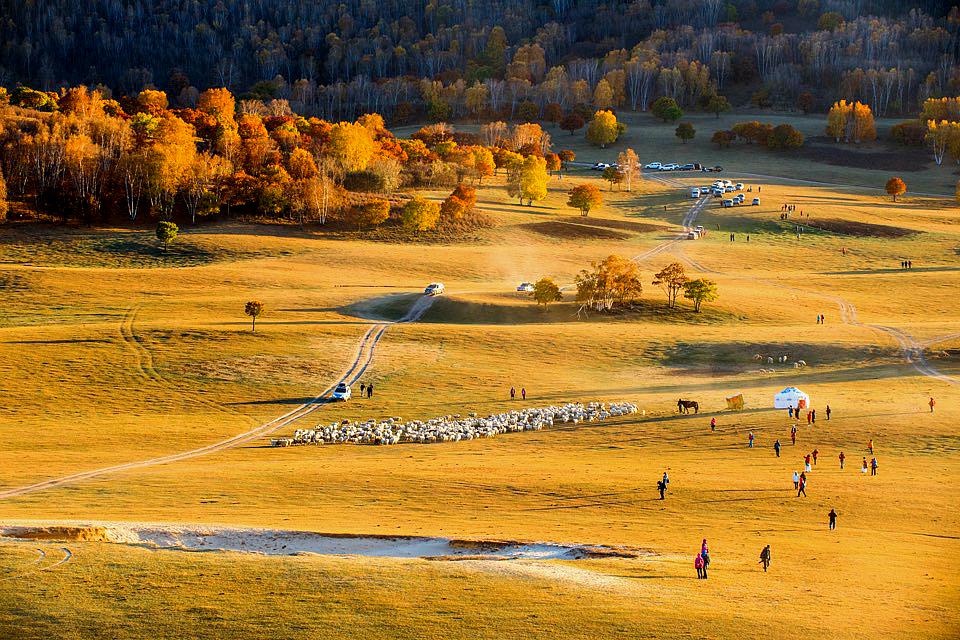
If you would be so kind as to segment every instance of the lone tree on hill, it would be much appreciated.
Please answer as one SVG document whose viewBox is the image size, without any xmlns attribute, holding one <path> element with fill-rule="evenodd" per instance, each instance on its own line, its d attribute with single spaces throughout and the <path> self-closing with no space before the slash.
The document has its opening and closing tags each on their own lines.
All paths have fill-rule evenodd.
<svg viewBox="0 0 960 640">
<path fill-rule="evenodd" d="M 683 285 L 684 294 L 684 298 L 692 300 L 694 304 L 694 311 L 699 313 L 703 302 L 711 302 L 717 299 L 719 295 L 717 284 L 709 279 L 690 280 Z"/>
<path fill-rule="evenodd" d="M 570 197 L 566 205 L 576 208 L 580 210 L 582 216 L 586 217 L 589 213 L 591 209 L 597 208 L 603 204 L 603 197 L 601 192 L 595 185 L 589 184 L 582 184 L 572 189 L 569 193 Z"/>
<path fill-rule="evenodd" d="M 652 284 L 662 287 L 667 295 L 669 307 L 675 307 L 676 305 L 678 294 L 689 280 L 685 273 L 683 265 L 678 262 L 673 262 L 665 267 L 659 272 L 655 274 Z"/>
<path fill-rule="evenodd" d="M 588 126 L 586 134 L 586 140 L 603 148 L 617 140 L 625 128 L 622 124 L 618 123 L 617 119 L 613 112 L 606 110 L 598 110 Z"/>
<path fill-rule="evenodd" d="M 675 134 L 685 145 L 688 140 L 694 139 L 695 134 L 695 129 L 691 122 L 682 122 L 676 127 Z"/>
<path fill-rule="evenodd" d="M 905 182 L 899 177 L 891 177 L 886 183 L 885 188 L 886 192 L 892 196 L 895 203 L 897 200 L 897 196 L 905 193 L 907 189 Z"/>
<path fill-rule="evenodd" d="M 562 298 L 562 294 L 558 285 L 551 278 L 542 278 L 534 284 L 534 289 L 529 295 L 536 301 L 538 305 L 543 305 L 544 309 L 551 303 L 560 301 Z"/>
<path fill-rule="evenodd" d="M 245 306 L 245 314 L 252 318 L 252 332 L 255 332 L 255 326 L 257 318 L 264 312 L 264 304 L 259 301 L 248 301 Z"/>
<path fill-rule="evenodd" d="M 709 99 L 707 103 L 707 110 L 713 112 L 716 118 L 719 118 L 720 113 L 729 111 L 731 110 L 731 106 L 728 100 L 725 96 L 714 94 Z"/>
<path fill-rule="evenodd" d="M 163 249 L 166 253 L 169 243 L 171 242 L 177 237 L 179 229 L 175 223 L 166 221 L 162 221 L 158 223 L 156 230 L 156 236 L 163 244 Z"/>
<path fill-rule="evenodd" d="M 440 205 L 434 202 L 430 201 L 419 195 L 416 195 L 403 206 L 400 213 L 400 220 L 404 228 L 418 232 L 432 229 L 436 227 L 440 217 Z"/>
</svg>

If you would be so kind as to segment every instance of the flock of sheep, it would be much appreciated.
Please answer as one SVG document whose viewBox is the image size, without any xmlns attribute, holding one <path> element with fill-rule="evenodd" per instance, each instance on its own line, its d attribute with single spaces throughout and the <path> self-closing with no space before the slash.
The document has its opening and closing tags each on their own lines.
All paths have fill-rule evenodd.
<svg viewBox="0 0 960 640">
<path fill-rule="evenodd" d="M 518 410 L 482 417 L 472 413 L 466 418 L 457 414 L 429 420 L 404 422 L 401 418 L 391 418 L 380 421 L 352 422 L 346 421 L 310 429 L 297 429 L 292 438 L 278 438 L 271 441 L 271 446 L 280 447 L 313 444 L 339 444 L 343 443 L 381 445 L 408 443 L 426 444 L 440 442 L 450 442 L 490 437 L 509 432 L 536 431 L 559 424 L 601 421 L 611 417 L 637 413 L 637 407 L 633 403 L 623 402 L 606 404 L 594 402 L 589 404 L 571 403 L 563 405 Z"/>
<path fill-rule="evenodd" d="M 754 354 L 753 359 L 761 362 L 765 360 L 767 364 L 773 364 L 776 362 L 783 364 L 787 363 L 789 360 L 789 355 L 780 355 L 775 358 L 772 356 L 764 356 L 760 354 Z M 798 360 L 793 363 L 793 368 L 798 369 L 807 366 L 807 363 L 803 360 Z M 760 373 L 775 373 L 777 369 L 769 368 L 762 368 L 757 371 Z"/>
</svg>

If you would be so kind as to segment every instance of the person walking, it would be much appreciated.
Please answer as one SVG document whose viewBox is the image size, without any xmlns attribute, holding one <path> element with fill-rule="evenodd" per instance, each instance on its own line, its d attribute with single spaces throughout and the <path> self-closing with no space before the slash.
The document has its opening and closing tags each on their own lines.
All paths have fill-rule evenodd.
<svg viewBox="0 0 960 640">
<path fill-rule="evenodd" d="M 808 426 L 812 424 L 812 414 L 809 410 L 807 413 L 807 420 Z"/>
<path fill-rule="evenodd" d="M 811 465 L 811 453 L 810 455 L 809 453 L 805 455 L 804 460 L 805 468 L 805 472 L 809 472 L 812 470 Z"/>
<path fill-rule="evenodd" d="M 513 400 L 515 399 L 516 394 L 516 390 L 514 386 L 511 386 L 510 391 L 510 399 Z"/>
<path fill-rule="evenodd" d="M 811 421 L 815 426 L 816 418 L 816 411 L 817 410 L 813 409 L 811 411 Z"/>
<path fill-rule="evenodd" d="M 868 443 L 868 449 L 871 455 L 873 455 L 874 451 L 874 446 L 872 438 L 871 438 Z"/>
<path fill-rule="evenodd" d="M 868 466 L 867 462 L 866 457 L 863 457 L 862 461 L 862 465 L 861 472 L 864 474 L 866 474 L 868 470 Z"/>
<path fill-rule="evenodd" d="M 702 579 L 706 578 L 704 566 L 704 562 L 703 557 L 698 553 L 695 558 L 695 566 L 697 573 L 697 578 Z"/>
<path fill-rule="evenodd" d="M 710 422 L 710 427 L 712 432 L 716 432 L 716 419 L 717 418 L 713 417 Z"/>
<path fill-rule="evenodd" d="M 778 458 L 780 457 L 781 447 L 781 445 L 779 439 L 777 439 L 774 444 L 774 448 L 777 459 Z"/>
<path fill-rule="evenodd" d="M 797 426 L 793 425 L 791 429 L 791 436 L 792 444 L 794 445 L 796 444 L 796 440 Z"/>
<path fill-rule="evenodd" d="M 843 451 L 841 451 L 838 457 L 840 465 L 840 469 L 842 470 L 844 469 L 845 455 Z"/>
<path fill-rule="evenodd" d="M 793 475 L 793 482 L 795 486 L 794 488 L 797 489 L 799 488 L 799 484 L 800 476 L 798 472 L 794 470 Z"/>
<path fill-rule="evenodd" d="M 870 464 L 871 472 L 871 476 L 876 476 L 877 474 L 878 462 L 876 457 L 872 457 Z"/>
<path fill-rule="evenodd" d="M 755 437 L 753 432 L 751 430 L 748 435 L 748 448 L 753 448 L 754 444 L 754 441 Z"/>
<path fill-rule="evenodd" d="M 701 556 L 703 563 L 703 578 L 707 580 L 707 570 L 709 566 L 711 561 L 707 544 L 707 540 L 703 539 L 702 543 L 701 552 Z"/>
<path fill-rule="evenodd" d="M 818 449 L 815 448 L 812 453 L 812 455 L 813 465 L 816 466 L 817 464 L 817 460 L 819 452 Z"/>
<path fill-rule="evenodd" d="M 832 507 L 828 515 L 829 523 L 829 530 L 835 530 L 836 528 L 837 514 Z"/>
<path fill-rule="evenodd" d="M 831 413 L 831 409 L 828 403 L 825 410 L 827 422 L 828 421 L 830 420 Z"/>
<path fill-rule="evenodd" d="M 521 390 L 521 396 L 524 401 L 526 397 L 526 392 L 525 387 L 522 387 Z"/>
<path fill-rule="evenodd" d="M 768 572 L 767 571 L 771 562 L 771 553 L 770 546 L 768 543 L 760 553 L 760 558 L 759 562 L 762 564 L 764 572 Z"/>
<path fill-rule="evenodd" d="M 799 480 L 798 491 L 797 496 L 798 498 L 801 494 L 805 497 L 808 497 L 805 491 L 806 483 L 806 479 L 805 474 L 801 474 Z"/>
<path fill-rule="evenodd" d="M 788 407 L 788 417 L 792 419 L 794 416 L 794 409 L 791 404 L 791 406 Z"/>
<path fill-rule="evenodd" d="M 936 403 L 934 398 L 932 397 L 931 396 L 928 403 L 930 408 L 930 412 L 933 414 Z"/>
<path fill-rule="evenodd" d="M 361 383 L 360 387 L 361 395 L 360 393 L 361 398 L 364 397 L 365 393 L 365 383 Z"/>
<path fill-rule="evenodd" d="M 666 486 L 662 480 L 658 480 L 657 484 L 657 488 L 659 492 L 660 496 L 660 500 L 664 500 L 665 496 Z"/>
<path fill-rule="evenodd" d="M 374 385 L 371 383 L 367 385 L 367 398 L 372 398 L 373 393 L 374 389 Z"/>
<path fill-rule="evenodd" d="M 912 269 L 912 260 L 908 260 L 907 264 L 907 268 L 910 269 Z"/>
<path fill-rule="evenodd" d="M 670 482 L 670 480 L 666 471 L 665 470 L 662 477 L 662 481 L 666 490 L 667 489 Z"/>
</svg>

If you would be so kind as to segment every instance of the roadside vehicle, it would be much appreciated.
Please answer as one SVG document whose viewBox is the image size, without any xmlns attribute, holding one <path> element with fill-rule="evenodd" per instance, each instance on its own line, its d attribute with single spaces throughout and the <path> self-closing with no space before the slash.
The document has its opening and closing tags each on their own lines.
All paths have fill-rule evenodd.
<svg viewBox="0 0 960 640">
<path fill-rule="evenodd" d="M 752 205 L 755 206 L 759 206 L 760 204 L 760 198 L 758 197 L 756 197 L 752 199 Z"/>
<path fill-rule="evenodd" d="M 696 166 L 692 163 L 686 163 L 688 164 L 684 164 L 679 167 L 679 170 L 694 170 Z"/>
<path fill-rule="evenodd" d="M 678 165 L 674 163 L 668 163 L 670 164 L 663 165 L 660 167 L 660 171 L 672 171 L 677 170 L 679 165 Z"/>
<path fill-rule="evenodd" d="M 529 282 L 524 282 L 517 286 L 516 291 L 521 292 L 529 293 L 534 291 L 534 284 Z"/>
<path fill-rule="evenodd" d="M 430 283 L 424 290 L 424 294 L 434 296 L 443 294 L 445 291 L 445 287 L 443 283 Z"/>
<path fill-rule="evenodd" d="M 689 240 L 693 240 L 698 239 L 699 235 L 696 231 L 689 231 L 687 234 L 686 238 Z"/>
<path fill-rule="evenodd" d="M 651 162 L 643 167 L 644 169 L 649 170 L 659 170 L 662 166 L 660 162 Z"/>
<path fill-rule="evenodd" d="M 704 226 L 702 225 L 697 225 L 695 228 L 695 232 L 696 230 L 701 237 L 702 237 L 706 235 L 706 231 Z"/>
<path fill-rule="evenodd" d="M 734 191 L 734 187 L 731 185 L 726 185 L 723 190 L 725 191 L 723 192 L 729 193 Z"/>
<path fill-rule="evenodd" d="M 721 203 L 722 207 L 732 207 L 733 205 L 733 200 L 731 199 L 723 199 Z"/>
<path fill-rule="evenodd" d="M 612 166 L 608 163 L 599 162 L 595 164 L 594 164 L 592 168 L 593 170 L 602 171 Z"/>
<path fill-rule="evenodd" d="M 694 198 L 699 198 L 701 194 L 701 190 L 697 187 L 691 188 L 689 197 Z"/>
<path fill-rule="evenodd" d="M 738 191 L 742 191 L 744 188 L 744 184 L 742 183 L 736 183 L 735 187 Z"/>
<path fill-rule="evenodd" d="M 704 167 L 703 171 L 710 172 L 721 172 L 723 171 L 723 167 L 718 165 L 712 167 L 708 167 L 710 168 Z"/>
<path fill-rule="evenodd" d="M 342 401 L 350 400 L 352 394 L 350 386 L 343 382 L 337 384 L 331 396 L 333 400 Z"/>
</svg>

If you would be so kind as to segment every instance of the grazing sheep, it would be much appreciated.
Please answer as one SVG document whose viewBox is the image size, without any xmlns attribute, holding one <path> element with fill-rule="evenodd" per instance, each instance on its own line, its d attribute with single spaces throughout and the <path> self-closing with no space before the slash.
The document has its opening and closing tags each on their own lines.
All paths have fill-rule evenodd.
<svg viewBox="0 0 960 640">
<path fill-rule="evenodd" d="M 803 360 L 798 360 L 798 365 L 799 363 L 801 367 L 806 366 L 807 366 L 807 363 Z"/>
<path fill-rule="evenodd" d="M 773 364 L 774 362 L 774 361 L 773 357 L 767 357 L 766 362 L 767 360 L 767 364 Z"/>
<path fill-rule="evenodd" d="M 753 358 L 755 359 L 753 360 L 761 361 L 763 358 L 764 357 L 760 354 L 755 354 Z"/>
<path fill-rule="evenodd" d="M 383 421 L 369 420 L 363 423 L 346 421 L 325 426 L 320 425 L 314 429 L 297 429 L 289 443 L 298 445 L 315 444 L 358 444 L 391 445 L 403 442 L 425 444 L 440 442 L 453 442 L 489 437 L 508 432 L 536 431 L 553 426 L 558 423 L 578 424 L 582 422 L 593 422 L 605 420 L 610 417 L 621 416 L 637 413 L 637 407 L 631 403 L 590 403 L 586 405 L 569 403 L 565 405 L 519 410 L 480 418 L 473 414 L 468 418 L 449 416 L 423 421 L 402 422 L 398 419 L 390 419 Z M 274 446 L 290 446 L 287 444 L 274 444 Z"/>
</svg>

